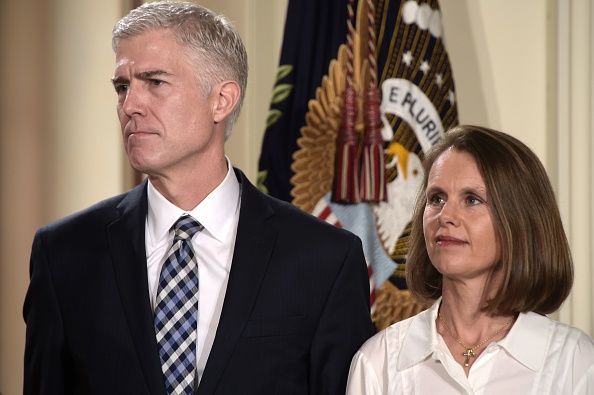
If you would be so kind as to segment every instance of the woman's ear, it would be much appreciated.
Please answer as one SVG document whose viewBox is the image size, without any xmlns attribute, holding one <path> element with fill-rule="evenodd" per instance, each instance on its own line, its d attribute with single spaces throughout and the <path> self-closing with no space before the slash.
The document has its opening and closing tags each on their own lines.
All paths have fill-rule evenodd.
<svg viewBox="0 0 594 395">
<path fill-rule="evenodd" d="M 213 89 L 214 97 L 213 118 L 216 123 L 219 123 L 225 120 L 231 113 L 238 103 L 241 93 L 239 85 L 235 81 L 230 80 L 226 81 L 223 81 L 217 84 Z"/>
</svg>

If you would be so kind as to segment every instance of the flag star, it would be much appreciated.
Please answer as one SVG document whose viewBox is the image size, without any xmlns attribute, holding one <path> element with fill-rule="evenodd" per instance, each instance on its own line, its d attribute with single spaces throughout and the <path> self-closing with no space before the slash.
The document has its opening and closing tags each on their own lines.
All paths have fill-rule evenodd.
<svg viewBox="0 0 594 395">
<path fill-rule="evenodd" d="M 413 60 L 414 59 L 410 50 L 403 54 L 402 59 L 403 63 L 408 67 L 410 66 Z"/>
<path fill-rule="evenodd" d="M 435 83 L 441 88 L 443 84 L 443 77 L 439 72 L 435 77 Z"/>
<path fill-rule="evenodd" d="M 447 98 L 451 105 L 454 105 L 455 101 L 455 95 L 453 91 L 451 90 L 449 90 L 448 93 L 448 98 Z"/>
<path fill-rule="evenodd" d="M 430 69 L 429 63 L 425 60 L 421 63 L 420 70 L 424 73 L 422 74 L 426 74 Z"/>
</svg>

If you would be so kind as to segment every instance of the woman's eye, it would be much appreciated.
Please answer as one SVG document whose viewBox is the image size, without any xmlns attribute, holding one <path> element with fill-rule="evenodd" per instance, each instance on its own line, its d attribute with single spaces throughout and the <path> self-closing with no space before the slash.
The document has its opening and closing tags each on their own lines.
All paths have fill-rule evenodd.
<svg viewBox="0 0 594 395">
<path fill-rule="evenodd" d="M 444 199 L 438 194 L 433 194 L 428 197 L 428 203 L 431 205 L 438 205 L 442 203 L 443 203 Z"/>
<path fill-rule="evenodd" d="M 469 205 L 474 205 L 482 203 L 482 200 L 475 196 L 470 195 L 466 197 L 466 203 Z"/>
</svg>

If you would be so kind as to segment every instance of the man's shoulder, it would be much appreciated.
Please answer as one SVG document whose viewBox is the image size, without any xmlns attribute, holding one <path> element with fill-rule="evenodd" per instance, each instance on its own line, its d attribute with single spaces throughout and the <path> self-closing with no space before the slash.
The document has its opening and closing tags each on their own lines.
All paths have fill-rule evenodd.
<svg viewBox="0 0 594 395">
<path fill-rule="evenodd" d="M 121 216 L 124 209 L 122 202 L 131 197 L 142 194 L 143 186 L 141 185 L 133 189 L 124 193 L 104 199 L 84 209 L 64 217 L 48 224 L 42 227 L 38 230 L 38 234 L 48 234 L 78 232 L 83 231 L 89 232 L 96 228 L 104 228 Z"/>
<path fill-rule="evenodd" d="M 358 237 L 346 229 L 339 228 L 320 219 L 304 211 L 292 204 L 267 195 L 263 195 L 273 209 L 277 218 L 277 221 L 285 227 L 290 227 L 296 231 L 300 232 L 305 236 L 309 235 L 315 237 L 326 237 L 352 241 Z"/>
<path fill-rule="evenodd" d="M 251 202 L 245 207 L 242 201 L 242 207 L 261 209 L 266 211 L 269 210 L 272 215 L 272 222 L 280 228 L 289 230 L 293 233 L 300 233 L 300 240 L 307 239 L 322 238 L 324 242 L 332 239 L 350 242 L 359 239 L 354 234 L 346 230 L 330 224 L 302 210 L 291 203 L 276 198 L 266 194 L 255 187 L 239 169 L 236 169 L 237 176 L 243 188 L 242 199 L 247 198 Z"/>
</svg>

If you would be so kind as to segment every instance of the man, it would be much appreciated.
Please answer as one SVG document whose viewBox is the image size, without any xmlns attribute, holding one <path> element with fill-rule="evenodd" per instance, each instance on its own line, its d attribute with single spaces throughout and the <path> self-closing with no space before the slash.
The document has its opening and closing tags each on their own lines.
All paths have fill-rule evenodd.
<svg viewBox="0 0 594 395">
<path fill-rule="evenodd" d="M 31 280 L 23 311 L 27 325 L 24 388 L 26 394 L 187 394 L 344 394 L 349 362 L 356 349 L 374 332 L 369 316 L 368 279 L 360 242 L 354 235 L 328 226 L 282 202 L 263 195 L 225 158 L 224 143 L 238 114 L 244 94 L 247 77 L 247 57 L 237 30 L 224 18 L 193 4 L 158 2 L 143 5 L 115 24 L 113 39 L 116 60 L 113 82 L 118 97 L 117 110 L 126 151 L 133 168 L 149 175 L 147 183 L 37 231 L 31 254 Z"/>
</svg>

